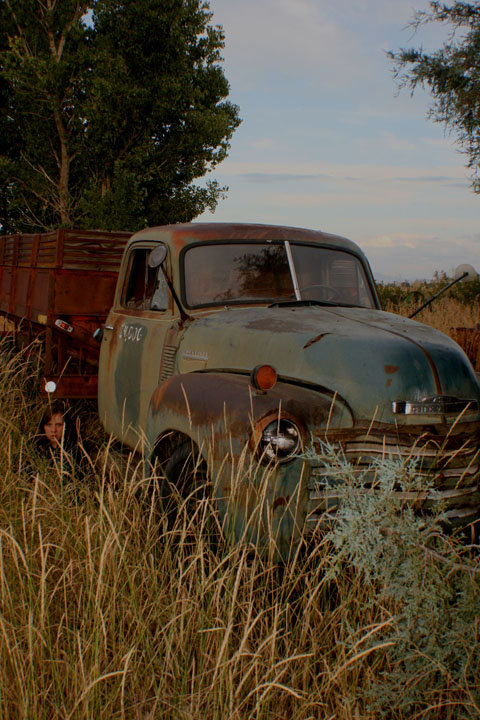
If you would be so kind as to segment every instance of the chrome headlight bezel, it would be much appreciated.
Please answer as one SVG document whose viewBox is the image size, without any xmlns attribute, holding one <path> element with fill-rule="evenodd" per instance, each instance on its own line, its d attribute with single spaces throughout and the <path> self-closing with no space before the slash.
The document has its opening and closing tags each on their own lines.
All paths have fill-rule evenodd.
<svg viewBox="0 0 480 720">
<path fill-rule="evenodd" d="M 258 428 L 257 439 L 257 451 L 263 461 L 283 464 L 292 460 L 300 454 L 302 450 L 302 432 L 298 424 L 291 419 L 283 416 L 277 416 L 264 424 L 262 428 Z"/>
</svg>

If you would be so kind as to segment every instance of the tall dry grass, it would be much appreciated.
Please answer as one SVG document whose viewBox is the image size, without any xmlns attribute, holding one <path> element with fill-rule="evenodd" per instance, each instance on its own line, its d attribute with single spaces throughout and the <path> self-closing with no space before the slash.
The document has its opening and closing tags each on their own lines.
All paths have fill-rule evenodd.
<svg viewBox="0 0 480 720">
<path fill-rule="evenodd" d="M 416 315 L 414 319 L 419 322 L 429 325 L 449 335 L 452 335 L 452 328 L 463 327 L 469 327 L 474 328 L 480 321 L 480 303 L 469 304 L 465 304 L 458 299 L 447 295 L 439 298 Z M 384 309 L 390 312 L 394 312 L 404 316 L 408 316 L 420 306 L 421 302 L 403 302 L 399 304 L 387 301 Z M 426 296 L 430 294 L 427 291 Z"/>
<path fill-rule="evenodd" d="M 395 597 L 396 578 L 388 544 L 372 553 L 379 572 L 370 574 L 348 543 L 350 508 L 341 522 L 339 534 L 304 545 L 285 568 L 255 555 L 247 546 L 211 545 L 204 530 L 210 511 L 208 503 L 199 504 L 196 522 L 181 512 L 173 529 L 166 526 L 141 456 L 120 452 L 106 437 L 102 440 L 94 419 L 83 416 L 83 444 L 91 440 L 89 457 L 76 462 L 72 472 L 70 462 L 51 463 L 40 456 L 32 440 L 41 411 L 35 362 L 5 351 L 1 354 L 0 443 L 2 482 L 0 488 L 0 717 L 4 720 L 156 719 L 195 720 L 354 720 L 376 718 L 472 718 L 480 715 L 478 682 L 472 680 L 471 666 L 478 658 L 478 635 L 470 632 L 456 640 L 455 664 L 465 655 L 461 673 L 430 652 L 405 610 L 410 607 L 408 593 Z M 470 604 L 478 607 L 478 561 L 444 549 L 441 561 L 421 548 L 426 529 L 417 525 L 413 545 L 412 585 L 432 594 L 442 588 L 439 613 L 427 629 L 441 635 L 447 618 L 457 613 L 459 586 Z M 410 694 L 404 703 L 398 689 L 403 681 Z M 394 546 L 402 547 L 401 538 L 394 537 Z M 463 579 L 458 587 L 451 578 Z"/>
</svg>

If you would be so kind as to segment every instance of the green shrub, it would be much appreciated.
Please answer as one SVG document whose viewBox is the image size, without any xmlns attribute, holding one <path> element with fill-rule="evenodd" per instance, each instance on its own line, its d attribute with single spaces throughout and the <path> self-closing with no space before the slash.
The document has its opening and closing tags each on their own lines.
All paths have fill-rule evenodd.
<svg viewBox="0 0 480 720">
<path fill-rule="evenodd" d="M 372 609 L 384 605 L 390 616 L 384 628 L 369 640 L 371 648 L 384 644 L 385 666 L 368 688 L 362 688 L 374 713 L 386 717 L 478 718 L 480 714 L 480 680 L 478 670 L 480 663 L 480 621 L 478 612 L 480 597 L 480 563 L 477 553 L 442 531 L 442 512 L 422 516 L 404 502 L 396 492 L 426 490 L 425 479 L 420 478 L 412 461 L 404 462 L 386 457 L 375 465 L 375 480 L 371 489 L 365 492 L 365 476 L 357 474 L 349 463 L 326 445 L 323 456 L 324 463 L 341 471 L 345 481 L 342 503 L 329 538 L 337 552 L 331 570 L 339 578 L 347 563 L 360 574 Z"/>
</svg>

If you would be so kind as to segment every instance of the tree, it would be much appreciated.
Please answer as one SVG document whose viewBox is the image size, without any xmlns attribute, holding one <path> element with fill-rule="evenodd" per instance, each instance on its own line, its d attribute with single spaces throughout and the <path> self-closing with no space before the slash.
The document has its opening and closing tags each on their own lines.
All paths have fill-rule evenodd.
<svg viewBox="0 0 480 720">
<path fill-rule="evenodd" d="M 0 220 L 4 231 L 30 231 L 61 226 L 101 227 L 107 229 L 137 229 L 147 225 L 190 220 L 207 208 L 213 209 L 225 190 L 212 180 L 198 187 L 194 181 L 209 172 L 226 156 L 231 136 L 239 123 L 238 108 L 227 100 L 229 87 L 220 65 L 224 38 L 222 28 L 210 24 L 212 13 L 204 0 L 90 0 L 0 0 Z"/>
<path fill-rule="evenodd" d="M 444 124 L 445 128 L 455 134 L 458 144 L 467 157 L 467 166 L 472 170 L 472 185 L 475 192 L 480 192 L 480 3 L 469 3 L 457 1 L 450 5 L 431 1 L 429 10 L 416 13 L 411 25 L 415 30 L 424 24 L 436 22 L 443 23 L 450 29 L 448 39 L 440 49 L 430 54 L 420 49 L 400 49 L 398 53 L 389 52 L 394 64 L 394 74 L 400 86 L 409 87 L 412 94 L 418 86 L 428 88 L 434 100 L 427 115 L 433 120 Z"/>
</svg>

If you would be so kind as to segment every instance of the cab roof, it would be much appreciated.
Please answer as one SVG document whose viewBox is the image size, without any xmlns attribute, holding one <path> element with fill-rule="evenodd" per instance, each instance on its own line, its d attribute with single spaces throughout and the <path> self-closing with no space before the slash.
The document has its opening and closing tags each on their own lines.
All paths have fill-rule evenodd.
<svg viewBox="0 0 480 720">
<path fill-rule="evenodd" d="M 346 250 L 360 257 L 368 265 L 366 258 L 360 248 L 352 241 L 344 237 L 320 231 L 279 225 L 240 223 L 208 223 L 194 222 L 183 224 L 176 224 L 146 228 L 135 233 L 131 238 L 129 244 L 138 242 L 151 241 L 164 242 L 179 252 L 187 245 L 203 242 L 272 240 L 282 241 L 287 240 L 308 243 L 316 243 L 341 250 Z"/>
</svg>

